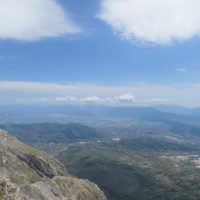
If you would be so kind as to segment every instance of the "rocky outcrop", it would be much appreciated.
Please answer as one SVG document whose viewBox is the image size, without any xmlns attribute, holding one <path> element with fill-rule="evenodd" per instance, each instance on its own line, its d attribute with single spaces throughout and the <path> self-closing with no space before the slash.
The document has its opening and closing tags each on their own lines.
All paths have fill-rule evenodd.
<svg viewBox="0 0 200 200">
<path fill-rule="evenodd" d="M 69 174 L 67 172 L 61 163 L 54 158 L 45 153 L 30 147 L 20 142 L 15 138 L 6 133 L 7 132 L 0 131 L 0 200 L 106 200 L 106 198 L 101 190 L 93 183 L 87 180 L 83 180 L 73 177 Z"/>
<path fill-rule="evenodd" d="M 94 184 L 88 181 L 84 180 L 82 180 L 70 177 L 55 177 L 52 179 L 48 180 L 35 183 L 35 184 L 24 186 L 21 190 L 24 196 L 28 197 L 28 199 L 33 200 L 45 199 L 58 200 L 65 200 L 63 199 L 70 200 L 105 200 L 105 197 L 102 191 Z"/>
<path fill-rule="evenodd" d="M 20 152 L 17 152 L 16 154 L 18 158 L 24 162 L 32 169 L 36 172 L 37 172 L 39 176 L 44 177 L 53 178 L 54 176 L 63 175 L 64 175 L 63 173 L 58 171 L 54 171 L 53 167 L 51 165 L 40 158 L 34 155 Z"/>
<path fill-rule="evenodd" d="M 9 181 L 3 180 L 2 180 L 0 182 L 0 200 L 28 200 L 27 197 L 25 197 L 22 193 L 21 195 L 20 188 L 13 184 L 9 183 Z"/>
</svg>

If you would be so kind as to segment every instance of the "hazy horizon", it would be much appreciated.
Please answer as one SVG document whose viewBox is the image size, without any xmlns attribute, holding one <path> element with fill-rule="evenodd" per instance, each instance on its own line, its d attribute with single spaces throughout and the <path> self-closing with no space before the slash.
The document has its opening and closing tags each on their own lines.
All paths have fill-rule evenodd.
<svg viewBox="0 0 200 200">
<path fill-rule="evenodd" d="M 166 1 L 162 2 L 156 1 L 150 4 L 145 0 L 128 0 L 120 2 L 116 0 L 97 0 L 93 1 L 85 0 L 83 5 L 81 0 L 75 1 L 59 1 L 51 0 L 22 2 L 10 1 L 0 2 L 0 15 L 1 19 L 0 26 L 0 71 L 0 105 L 11 104 L 55 104 L 59 103 L 86 104 L 99 104 L 129 106 L 147 106 L 156 104 L 200 107 L 200 83 L 199 79 L 200 73 L 198 52 L 200 44 L 200 25 L 199 21 L 200 15 L 198 10 L 199 2 L 194 0 L 189 2 L 181 1 Z"/>
</svg>

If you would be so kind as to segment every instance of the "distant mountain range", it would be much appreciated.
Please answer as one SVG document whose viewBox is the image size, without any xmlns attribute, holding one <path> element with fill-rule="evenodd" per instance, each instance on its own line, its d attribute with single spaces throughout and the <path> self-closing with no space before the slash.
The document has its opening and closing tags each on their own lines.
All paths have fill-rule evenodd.
<svg viewBox="0 0 200 200">
<path fill-rule="evenodd" d="M 64 123 L 75 122 L 84 124 L 85 120 L 98 124 L 100 120 L 108 121 L 111 120 L 138 120 L 152 122 L 158 122 L 170 124 L 174 124 L 174 122 L 181 124 L 194 125 L 199 127 L 200 108 L 187 108 L 178 106 L 166 105 L 155 105 L 151 107 L 117 107 L 101 105 L 37 105 L 8 105 L 6 106 L 0 106 L 0 124 L 11 124 L 42 123 L 50 123 L 48 122 Z"/>
<path fill-rule="evenodd" d="M 157 121 L 165 120 L 178 117 L 175 115 L 179 113 L 169 113 L 166 108 L 166 111 L 160 107 L 156 108 L 146 107 L 116 107 L 96 105 L 71 106 L 67 105 L 51 105 L 53 106 L 47 105 L 43 106 L 37 105 L 10 105 L 8 106 L 0 106 L 0 123 L 21 123 L 44 122 L 55 122 L 55 121 L 59 122 L 66 119 L 71 118 L 71 119 L 76 118 L 90 118 L 95 119 L 102 118 L 106 119 L 109 118 L 120 119 L 131 118 L 144 120 L 148 120 L 152 121 L 159 120 Z"/>
<path fill-rule="evenodd" d="M 75 123 L 64 124 L 54 123 L 40 123 L 36 124 L 35 123 L 31 124 L 26 124 L 0 125 L 0 129 L 5 130 L 11 133 L 16 137 L 22 141 L 29 144 L 36 144 L 39 140 L 41 144 L 42 142 L 47 143 L 52 143 L 50 142 L 59 143 L 82 140 L 86 139 L 87 140 L 92 140 L 102 138 L 102 134 L 101 134 L 96 130 L 90 127 Z"/>
<path fill-rule="evenodd" d="M 195 108 L 191 108 L 178 106 L 174 105 L 153 105 L 155 106 L 150 106 L 153 108 L 159 110 L 163 112 L 167 112 L 176 114 L 181 115 L 191 116 L 196 117 L 200 117 L 200 109 L 199 107 Z"/>
</svg>

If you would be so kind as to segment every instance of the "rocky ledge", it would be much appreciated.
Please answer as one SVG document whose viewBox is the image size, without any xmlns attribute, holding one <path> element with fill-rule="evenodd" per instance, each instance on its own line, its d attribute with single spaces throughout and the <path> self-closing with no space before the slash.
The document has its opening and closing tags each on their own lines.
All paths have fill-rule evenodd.
<svg viewBox="0 0 200 200">
<path fill-rule="evenodd" d="M 5 132 L 0 130 L 0 200 L 106 200 L 106 198 L 101 190 L 93 183 L 89 181 L 76 178 L 70 175 L 65 169 L 61 163 L 51 156 L 45 153 L 24 144 L 19 141 L 14 137 Z"/>
</svg>

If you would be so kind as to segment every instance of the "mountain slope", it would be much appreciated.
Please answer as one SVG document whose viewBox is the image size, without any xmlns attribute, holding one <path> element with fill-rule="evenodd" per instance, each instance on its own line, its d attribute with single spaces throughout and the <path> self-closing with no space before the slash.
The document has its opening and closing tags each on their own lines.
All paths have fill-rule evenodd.
<svg viewBox="0 0 200 200">
<path fill-rule="evenodd" d="M 72 140 L 89 139 L 89 140 L 97 138 L 101 138 L 102 136 L 99 132 L 92 128 L 80 124 L 74 123 L 63 124 L 57 123 L 35 123 L 33 124 L 26 124 L 0 125 L 0 128 L 9 132 L 13 135 L 18 138 L 22 141 L 27 144 L 31 144 L 31 145 L 38 142 L 38 141 L 43 142 L 66 142 Z"/>
<path fill-rule="evenodd" d="M 0 131 L 0 199 L 3 200 L 48 200 L 71 200 L 69 199 L 78 200 L 106 200 L 106 199 L 102 191 L 94 184 L 88 181 L 77 179 L 68 174 L 62 164 L 58 161 L 52 157 L 47 154 L 23 144 L 14 137 L 12 137 L 5 132 Z"/>
</svg>

